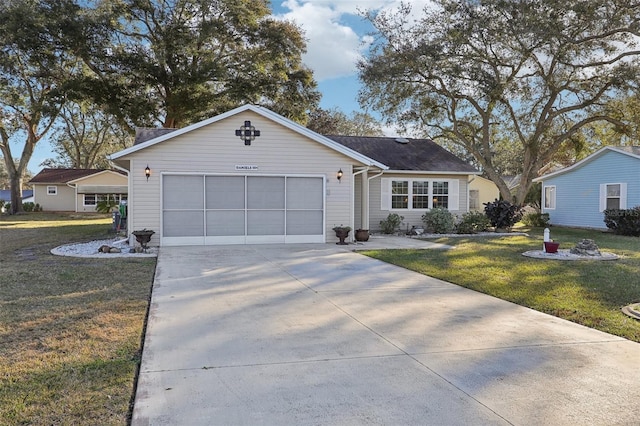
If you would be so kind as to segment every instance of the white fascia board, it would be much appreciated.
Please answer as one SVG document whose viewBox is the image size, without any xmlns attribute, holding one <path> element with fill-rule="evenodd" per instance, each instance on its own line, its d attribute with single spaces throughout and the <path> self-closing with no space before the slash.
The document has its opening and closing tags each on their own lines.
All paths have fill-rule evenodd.
<svg viewBox="0 0 640 426">
<path fill-rule="evenodd" d="M 392 170 L 388 169 L 383 171 L 384 174 L 402 174 L 425 175 L 479 175 L 482 173 L 479 171 L 470 172 L 450 171 L 423 171 L 401 170 Z"/>
<path fill-rule="evenodd" d="M 532 182 L 541 182 L 545 180 L 556 176 L 561 175 L 581 167 L 587 163 L 592 161 L 599 157 L 608 151 L 613 151 L 618 153 L 627 155 L 635 158 L 640 159 L 640 156 L 611 146 L 606 146 L 585 158 L 574 164 L 570 166 L 552 173 L 547 174 L 533 179 Z"/>
<path fill-rule="evenodd" d="M 108 160 L 114 160 L 189 132 L 225 119 L 248 110 L 264 117 L 328 147 L 368 166 L 375 166 L 385 170 L 389 167 L 342 145 L 280 115 L 266 108 L 253 105 L 243 105 L 227 112 L 180 129 L 174 131 L 107 156 Z"/>
</svg>

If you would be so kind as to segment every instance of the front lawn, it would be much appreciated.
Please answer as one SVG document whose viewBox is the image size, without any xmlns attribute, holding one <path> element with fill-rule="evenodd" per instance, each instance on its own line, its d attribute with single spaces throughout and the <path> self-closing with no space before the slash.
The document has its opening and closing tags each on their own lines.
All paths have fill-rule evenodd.
<svg viewBox="0 0 640 426">
<path fill-rule="evenodd" d="M 62 244 L 109 238 L 111 218 L 103 215 L 61 215 L 41 213 L 32 213 L 18 216 L 0 216 L 0 424 L 59 425 L 123 425 L 127 424 L 136 371 L 140 356 L 141 337 L 155 266 L 155 259 L 90 259 L 59 257 L 49 254 L 50 249 Z"/>
<path fill-rule="evenodd" d="M 453 250 L 381 250 L 365 252 L 369 256 L 465 287 L 566 319 L 593 328 L 640 342 L 640 321 L 627 317 L 620 310 L 623 306 L 640 301 L 640 238 L 618 236 L 598 231 L 561 228 L 552 227 L 551 238 L 561 243 L 560 249 L 570 249 L 582 238 L 593 238 L 602 251 L 612 252 L 620 256 L 620 261 L 564 261 L 535 259 L 522 256 L 524 251 L 542 249 L 542 229 L 522 229 L 531 236 L 441 238 L 433 241 L 454 246 Z"/>
</svg>

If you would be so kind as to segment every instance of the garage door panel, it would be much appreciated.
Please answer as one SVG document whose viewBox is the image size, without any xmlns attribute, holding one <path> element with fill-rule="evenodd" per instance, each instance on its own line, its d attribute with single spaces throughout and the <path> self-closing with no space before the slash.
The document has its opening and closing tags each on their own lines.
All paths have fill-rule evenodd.
<svg viewBox="0 0 640 426">
<path fill-rule="evenodd" d="M 203 176 L 182 176 L 170 175 L 163 178 L 163 209 L 204 209 L 204 181 Z"/>
<path fill-rule="evenodd" d="M 247 177 L 247 209 L 284 209 L 285 205 L 285 181 L 284 177 Z"/>
<path fill-rule="evenodd" d="M 163 237 L 181 237 L 204 236 L 204 211 L 195 211 L 173 210 L 171 211 L 165 211 L 163 219 Z"/>
<path fill-rule="evenodd" d="M 226 210 L 224 211 L 208 211 L 206 216 L 207 220 L 206 224 L 207 228 L 207 236 L 245 236 L 245 214 L 244 210 Z"/>
<path fill-rule="evenodd" d="M 287 211 L 286 230 L 287 235 L 323 235 L 323 212 L 319 210 L 317 211 Z"/>
<path fill-rule="evenodd" d="M 289 177 L 287 180 L 286 189 L 287 195 L 286 199 L 287 209 L 298 209 L 321 210 L 323 207 L 323 180 L 319 178 L 295 177 Z"/>
<path fill-rule="evenodd" d="M 284 211 L 247 211 L 247 235 L 251 236 L 264 235 L 284 235 L 285 231 L 285 216 Z"/>
<path fill-rule="evenodd" d="M 206 183 L 206 209 L 245 209 L 245 176 L 207 176 L 205 181 Z"/>
</svg>

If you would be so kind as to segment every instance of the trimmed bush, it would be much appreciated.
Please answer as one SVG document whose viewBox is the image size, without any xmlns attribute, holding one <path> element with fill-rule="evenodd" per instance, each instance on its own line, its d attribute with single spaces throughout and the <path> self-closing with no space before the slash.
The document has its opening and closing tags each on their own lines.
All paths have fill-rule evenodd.
<svg viewBox="0 0 640 426">
<path fill-rule="evenodd" d="M 403 221 L 404 217 L 399 215 L 395 213 L 390 213 L 385 220 L 380 221 L 381 230 L 385 234 L 393 234 Z"/>
<path fill-rule="evenodd" d="M 630 209 L 610 209 L 604 210 L 604 221 L 607 227 L 612 230 L 616 234 L 630 236 L 640 236 L 640 206 L 636 206 Z"/>
<path fill-rule="evenodd" d="M 24 203 L 23 204 L 23 208 L 24 212 L 33 212 L 35 206 L 33 202 L 26 202 Z"/>
<path fill-rule="evenodd" d="M 494 202 L 484 203 L 485 207 L 485 212 L 492 226 L 497 229 L 511 229 L 522 217 L 522 208 L 511 203 L 505 200 L 500 200 L 496 199 Z"/>
<path fill-rule="evenodd" d="M 444 208 L 439 207 L 433 208 L 421 217 L 427 231 L 430 232 L 440 234 L 453 232 L 455 228 L 455 217 L 450 211 Z"/>
<path fill-rule="evenodd" d="M 522 219 L 523 224 L 527 226 L 534 227 L 544 227 L 548 226 L 550 218 L 548 213 L 531 212 L 524 215 Z"/>
<path fill-rule="evenodd" d="M 460 234 L 474 234 L 480 232 L 486 231 L 491 224 L 488 218 L 485 213 L 477 211 L 471 211 L 462 215 L 461 221 L 456 225 L 456 232 Z"/>
</svg>

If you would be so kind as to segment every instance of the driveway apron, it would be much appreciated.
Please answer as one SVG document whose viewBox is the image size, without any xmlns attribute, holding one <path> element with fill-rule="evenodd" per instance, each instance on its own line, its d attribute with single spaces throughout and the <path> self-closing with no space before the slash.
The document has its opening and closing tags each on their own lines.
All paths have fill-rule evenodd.
<svg viewBox="0 0 640 426">
<path fill-rule="evenodd" d="M 168 247 L 160 249 L 133 415 L 132 425 L 321 425 L 326 424 L 427 425 L 638 424 L 640 417 L 640 344 L 572 323 L 366 257 L 331 244 L 204 247 Z"/>
</svg>

